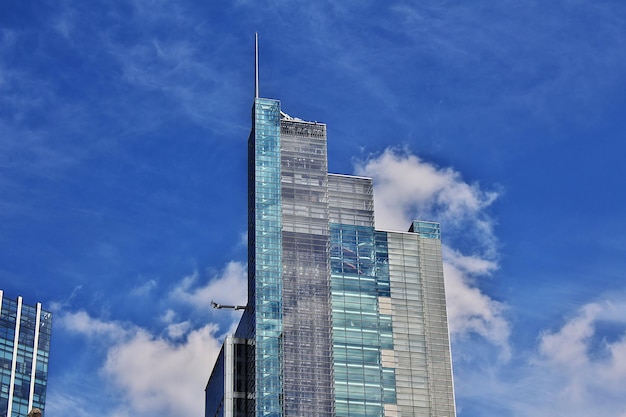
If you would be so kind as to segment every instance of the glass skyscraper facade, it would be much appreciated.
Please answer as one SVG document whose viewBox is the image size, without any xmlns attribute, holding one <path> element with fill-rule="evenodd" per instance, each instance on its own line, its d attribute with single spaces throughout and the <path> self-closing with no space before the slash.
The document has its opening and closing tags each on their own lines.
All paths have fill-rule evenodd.
<svg viewBox="0 0 626 417">
<path fill-rule="evenodd" d="M 327 173 L 326 125 L 293 118 L 281 112 L 279 100 L 255 98 L 252 128 L 249 140 L 249 217 L 248 302 L 237 331 L 225 341 L 206 388 L 205 417 L 257 416 L 270 417 L 312 416 L 321 417 L 421 416 L 454 417 L 455 413 L 451 362 L 445 300 L 439 223 L 416 221 L 404 232 L 375 230 L 372 178 Z"/>
<path fill-rule="evenodd" d="M 3 290 L 0 291 L 0 417 L 17 417 L 25 416 L 32 408 L 37 407 L 45 413 L 45 403 L 52 314 L 43 310 L 40 302 L 33 306 L 25 305 L 20 296 L 15 300 L 4 297 Z"/>
</svg>

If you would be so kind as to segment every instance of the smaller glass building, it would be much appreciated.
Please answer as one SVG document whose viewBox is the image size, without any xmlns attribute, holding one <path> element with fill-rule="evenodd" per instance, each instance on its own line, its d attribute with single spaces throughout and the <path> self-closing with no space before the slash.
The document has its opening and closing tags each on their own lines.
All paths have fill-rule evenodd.
<svg viewBox="0 0 626 417">
<path fill-rule="evenodd" d="M 0 416 L 12 417 L 25 416 L 34 407 L 40 408 L 45 413 L 45 403 L 52 314 L 42 309 L 41 303 L 31 306 L 24 304 L 21 296 L 14 300 L 6 298 L 0 289 Z"/>
</svg>

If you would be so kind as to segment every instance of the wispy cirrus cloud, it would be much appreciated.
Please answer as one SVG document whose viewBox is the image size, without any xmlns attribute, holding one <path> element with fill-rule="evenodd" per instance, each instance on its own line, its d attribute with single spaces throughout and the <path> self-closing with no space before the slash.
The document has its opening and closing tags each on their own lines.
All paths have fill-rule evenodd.
<svg viewBox="0 0 626 417">
<path fill-rule="evenodd" d="M 490 118 L 489 130 L 509 132 L 509 137 L 516 137 L 527 124 L 519 116 L 550 129 L 558 129 L 560 123 L 578 123 L 585 125 L 601 117 L 598 110 L 603 107 L 594 101 L 600 91 L 609 91 L 622 82 L 626 54 L 620 43 L 624 35 L 623 17 L 625 11 L 623 4 L 591 2 L 560 2 L 545 4 L 504 1 L 478 7 L 464 3 L 451 4 L 436 2 L 413 3 L 397 2 L 390 6 L 399 27 L 410 40 L 409 44 L 416 54 L 437 67 L 444 66 L 453 73 L 444 84 L 436 75 L 430 77 L 427 82 L 429 93 L 438 95 L 445 103 L 445 113 L 437 112 L 444 122 L 453 120 L 463 126 L 470 126 L 468 118 L 484 117 L 485 112 L 501 115 L 498 119 Z M 514 122 L 519 132 L 511 132 L 505 127 Z M 601 22 L 601 28 L 591 28 L 592 22 Z M 476 106 L 472 109 L 464 106 L 469 100 Z M 567 103 L 561 101 L 564 96 L 568 98 Z M 499 19 L 491 19 L 496 14 Z"/>
<path fill-rule="evenodd" d="M 134 112 L 147 122 L 158 114 L 168 120 L 173 114 L 215 132 L 240 128 L 237 124 L 228 118 L 219 117 L 233 101 L 233 91 L 241 91 L 236 74 L 221 67 L 223 53 L 242 50 L 236 46 L 240 40 L 231 34 L 224 32 L 217 33 L 215 27 L 197 19 L 196 13 L 188 11 L 185 5 L 158 1 L 130 0 L 128 4 L 131 13 L 111 7 L 111 13 L 121 19 L 127 20 L 136 30 L 132 39 L 120 33 L 118 25 L 110 25 L 107 30 L 97 35 L 95 40 L 99 43 L 105 56 L 118 75 L 117 82 L 130 89 L 135 95 L 144 97 L 145 108 L 134 108 Z M 147 98 L 155 94 L 172 103 L 167 109 L 153 105 Z M 188 28 L 194 28 L 190 34 Z"/>
</svg>

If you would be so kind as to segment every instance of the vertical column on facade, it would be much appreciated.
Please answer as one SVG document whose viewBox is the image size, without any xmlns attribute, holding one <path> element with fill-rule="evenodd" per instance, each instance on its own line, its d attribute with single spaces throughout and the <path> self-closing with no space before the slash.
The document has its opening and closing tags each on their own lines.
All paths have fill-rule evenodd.
<svg viewBox="0 0 626 417">
<path fill-rule="evenodd" d="M 17 365 L 18 361 L 18 355 L 19 339 L 21 319 L 22 307 L 22 297 L 18 297 L 17 302 L 17 306 L 15 326 L 15 332 L 13 346 L 13 351 L 11 369 L 11 373 L 9 391 L 9 400 L 7 413 L 7 417 L 11 417 L 13 408 L 13 400 L 15 388 L 16 370 Z"/>
<path fill-rule="evenodd" d="M 46 391 L 51 332 L 52 322 L 52 313 L 40 309 L 38 315 L 39 319 L 37 340 L 35 345 L 37 350 L 37 354 L 33 356 L 33 361 L 36 362 L 34 376 L 33 403 L 33 407 L 44 408 L 46 397 Z"/>
<path fill-rule="evenodd" d="M 280 174 L 280 106 L 277 100 L 255 98 L 254 119 L 255 144 L 254 149 L 254 230 L 255 252 L 254 256 L 255 316 L 255 378 L 256 416 L 282 417 L 282 299 L 282 256 Z"/>
<path fill-rule="evenodd" d="M 441 242 L 438 238 L 420 237 L 420 255 L 424 294 L 425 324 L 428 359 L 430 394 L 430 399 L 433 415 L 442 416 L 454 416 L 455 414 L 449 335 L 447 320 Z"/>
<path fill-rule="evenodd" d="M 378 308 L 380 327 L 380 361 L 382 369 L 383 404 L 383 412 L 385 417 L 399 417 L 397 404 L 396 385 L 396 374 L 397 358 L 394 350 L 393 331 L 393 307 L 390 289 L 389 264 L 389 249 L 388 245 L 387 232 L 379 231 L 375 231 L 375 254 L 376 258 L 375 265 L 376 284 L 378 299 Z"/>
<path fill-rule="evenodd" d="M 36 373 L 38 358 L 38 351 L 40 330 L 41 320 L 41 303 L 36 303 L 36 314 L 35 329 L 33 349 L 31 370 L 30 375 L 30 384 L 28 404 L 28 408 L 29 410 L 33 408 L 34 395 L 35 391 L 35 385 Z"/>
<path fill-rule="evenodd" d="M 224 381 L 223 402 L 224 406 L 223 411 L 223 417 L 233 417 L 233 405 L 234 367 L 235 360 L 233 338 L 232 336 L 227 336 L 224 341 L 223 345 L 224 353 Z"/>
<path fill-rule="evenodd" d="M 399 415 L 431 415 L 431 408 L 428 383 L 429 377 L 427 362 L 424 304 L 422 286 L 422 278 L 420 274 L 420 258 L 417 234 L 388 232 L 389 260 L 389 272 L 391 288 L 391 296 L 393 308 L 393 330 L 394 352 L 396 359 L 396 384 L 397 406 Z"/>
<path fill-rule="evenodd" d="M 285 416 L 310 416 L 333 417 L 332 366 L 328 245 L 328 204 L 326 136 L 326 125 L 284 117 L 281 123 L 281 182 L 283 238 L 283 321 L 284 343 L 283 357 L 284 363 L 284 404 Z"/>
</svg>

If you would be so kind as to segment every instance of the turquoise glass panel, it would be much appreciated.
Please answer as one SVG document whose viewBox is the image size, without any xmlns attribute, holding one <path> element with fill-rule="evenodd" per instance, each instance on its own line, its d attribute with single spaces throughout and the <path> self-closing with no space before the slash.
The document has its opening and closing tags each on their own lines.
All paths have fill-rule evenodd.
<svg viewBox="0 0 626 417">
<path fill-rule="evenodd" d="M 414 221 L 411 226 L 410 232 L 418 233 L 421 237 L 440 240 L 441 239 L 440 224 L 436 222 L 420 221 Z"/>
<path fill-rule="evenodd" d="M 282 331 L 282 259 L 280 169 L 280 101 L 256 98 L 254 109 L 255 160 L 254 165 L 254 204 L 255 280 L 255 305 L 256 317 L 255 340 L 256 371 L 255 383 L 257 416 L 274 417 L 282 417 L 282 369 L 281 335 Z"/>
</svg>

